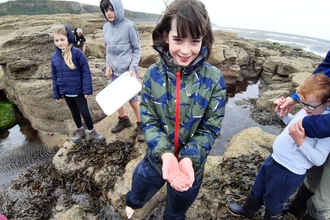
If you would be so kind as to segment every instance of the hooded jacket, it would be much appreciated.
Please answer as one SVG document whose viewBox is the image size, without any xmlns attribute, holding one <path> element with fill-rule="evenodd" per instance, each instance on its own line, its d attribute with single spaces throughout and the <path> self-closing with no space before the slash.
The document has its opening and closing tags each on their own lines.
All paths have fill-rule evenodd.
<svg viewBox="0 0 330 220">
<path fill-rule="evenodd" d="M 316 115 L 305 117 L 302 122 L 302 124 L 305 130 L 306 135 L 309 137 L 314 138 L 323 138 L 330 137 L 330 115 L 328 114 L 326 115 Z M 330 76 L 330 52 L 329 50 L 325 58 L 322 63 L 320 63 L 313 73 L 313 74 L 322 73 L 326 74 L 329 78 Z M 298 95 L 294 92 L 291 96 L 292 98 L 297 99 Z"/>
<path fill-rule="evenodd" d="M 196 177 L 203 175 L 206 159 L 213 145 L 215 140 L 220 134 L 222 121 L 225 113 L 226 93 L 226 86 L 221 71 L 205 61 L 207 51 L 206 46 L 190 67 L 183 67 L 173 64 L 169 53 L 162 52 L 160 48 L 155 48 L 159 53 L 161 57 L 159 61 L 148 68 L 144 78 L 140 104 L 141 112 L 141 118 L 148 147 L 147 154 L 151 166 L 162 175 L 162 162 L 161 158 L 163 154 L 169 152 L 176 155 L 178 152 L 178 160 L 185 158 L 191 158 Z M 178 151 L 174 145 L 176 132 L 179 132 Z M 175 128 L 175 121 L 179 114 L 180 122 L 178 131 Z M 180 114 L 176 110 L 176 102 L 180 107 Z M 178 89 L 180 94 L 180 99 L 176 100 Z M 180 77 L 180 86 L 175 85 Z"/>
<path fill-rule="evenodd" d="M 136 25 L 132 21 L 125 19 L 124 14 L 124 8 L 122 4 L 121 0 L 109 0 L 112 5 L 115 13 L 115 21 L 111 22 L 107 22 L 103 27 L 103 33 L 104 41 L 106 49 L 106 66 L 111 67 L 114 75 L 119 76 L 126 71 L 133 70 L 138 74 L 138 66 L 140 59 L 141 53 L 140 42 Z M 103 14 L 106 19 L 105 12 L 103 8 L 101 8 Z"/>
<path fill-rule="evenodd" d="M 91 74 L 88 62 L 83 52 L 79 49 L 75 47 L 71 47 L 72 56 L 72 60 L 76 68 L 72 70 L 67 65 L 64 60 L 61 49 L 56 46 L 56 51 L 52 54 L 51 59 L 52 76 L 53 92 L 53 98 L 58 99 L 62 97 L 62 95 L 69 94 L 78 94 L 91 95 L 93 91 Z M 74 38 L 73 34 L 69 26 L 65 25 L 68 33 L 67 37 L 68 37 L 69 44 L 73 44 Z"/>
</svg>

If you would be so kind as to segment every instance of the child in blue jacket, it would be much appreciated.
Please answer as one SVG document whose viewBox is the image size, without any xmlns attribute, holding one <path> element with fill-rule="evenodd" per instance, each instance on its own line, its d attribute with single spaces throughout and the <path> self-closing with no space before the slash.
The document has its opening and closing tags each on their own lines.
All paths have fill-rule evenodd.
<svg viewBox="0 0 330 220">
<path fill-rule="evenodd" d="M 81 119 L 82 116 L 87 127 L 90 140 L 96 140 L 100 141 L 104 139 L 104 137 L 96 132 L 94 128 L 92 118 L 89 111 L 87 99 L 89 95 L 91 95 L 93 91 L 91 74 L 87 60 L 83 52 L 79 49 L 73 46 L 74 36 L 69 26 L 65 25 L 61 25 L 55 29 L 53 35 L 56 51 L 52 54 L 51 59 L 53 93 L 53 97 L 58 104 L 63 96 L 71 112 L 74 121 L 77 127 L 76 134 L 71 140 L 76 143 L 82 140 L 86 135 Z"/>
</svg>

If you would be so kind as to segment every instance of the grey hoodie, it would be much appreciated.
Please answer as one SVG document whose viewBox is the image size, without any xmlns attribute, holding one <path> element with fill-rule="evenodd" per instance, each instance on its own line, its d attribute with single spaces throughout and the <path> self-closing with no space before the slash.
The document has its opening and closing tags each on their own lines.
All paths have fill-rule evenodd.
<svg viewBox="0 0 330 220">
<path fill-rule="evenodd" d="M 124 9 L 121 0 L 109 0 L 112 5 L 115 13 L 115 21 L 113 22 L 108 21 L 103 27 L 103 33 L 104 41 L 106 48 L 106 65 L 111 67 L 114 75 L 119 76 L 126 71 L 133 70 L 138 74 L 138 66 L 140 59 L 141 53 L 140 42 L 136 26 L 132 21 L 125 19 L 124 14 Z M 106 18 L 104 9 L 101 9 L 103 14 Z"/>
</svg>

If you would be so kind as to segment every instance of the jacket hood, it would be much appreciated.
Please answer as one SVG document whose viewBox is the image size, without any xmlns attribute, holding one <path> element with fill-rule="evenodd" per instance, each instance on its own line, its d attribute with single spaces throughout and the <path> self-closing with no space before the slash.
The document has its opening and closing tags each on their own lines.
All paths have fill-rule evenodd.
<svg viewBox="0 0 330 220">
<path fill-rule="evenodd" d="M 109 0 L 110 3 L 112 4 L 114 10 L 115 16 L 115 21 L 111 22 L 113 24 L 117 24 L 121 22 L 125 19 L 124 16 L 124 8 L 121 0 Z M 110 22 L 107 18 L 105 14 L 105 10 L 101 7 L 101 5 L 100 3 L 100 8 L 105 18 Z M 101 0 L 101 3 L 104 1 L 109 1 L 108 0 Z"/>
<path fill-rule="evenodd" d="M 67 33 L 68 42 L 71 44 L 73 44 L 74 40 L 74 36 L 71 29 L 68 25 L 65 25 L 65 27 L 67 31 L 68 35 Z"/>
<path fill-rule="evenodd" d="M 64 25 L 67 31 L 67 36 L 69 44 L 73 44 L 74 42 L 74 35 L 70 27 L 68 26 L 70 25 Z M 56 51 L 59 53 L 61 53 L 61 49 L 55 46 Z"/>
</svg>

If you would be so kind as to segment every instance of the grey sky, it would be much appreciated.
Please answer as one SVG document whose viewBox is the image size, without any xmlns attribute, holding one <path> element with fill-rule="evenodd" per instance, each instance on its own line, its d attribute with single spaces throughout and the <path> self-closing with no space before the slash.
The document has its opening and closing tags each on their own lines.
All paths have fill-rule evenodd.
<svg viewBox="0 0 330 220">
<path fill-rule="evenodd" d="M 330 41 L 330 37 L 329 22 L 327 16 L 329 12 L 330 5 L 330 1 L 320 0 L 307 1 L 295 0 L 279 0 L 275 1 L 253 0 L 250 1 L 242 0 L 220 1 L 212 0 L 202 0 L 208 10 L 212 23 L 216 24 L 220 27 L 227 27 L 251 29 L 279 32 L 300 35 L 324 39 Z M 163 0 L 122 0 L 126 10 L 137 11 L 161 14 L 165 9 L 165 4 Z M 100 1 L 90 0 L 74 0 L 74 1 L 87 4 L 98 5 Z M 6 1 L 0 0 L 0 3 Z"/>
</svg>

